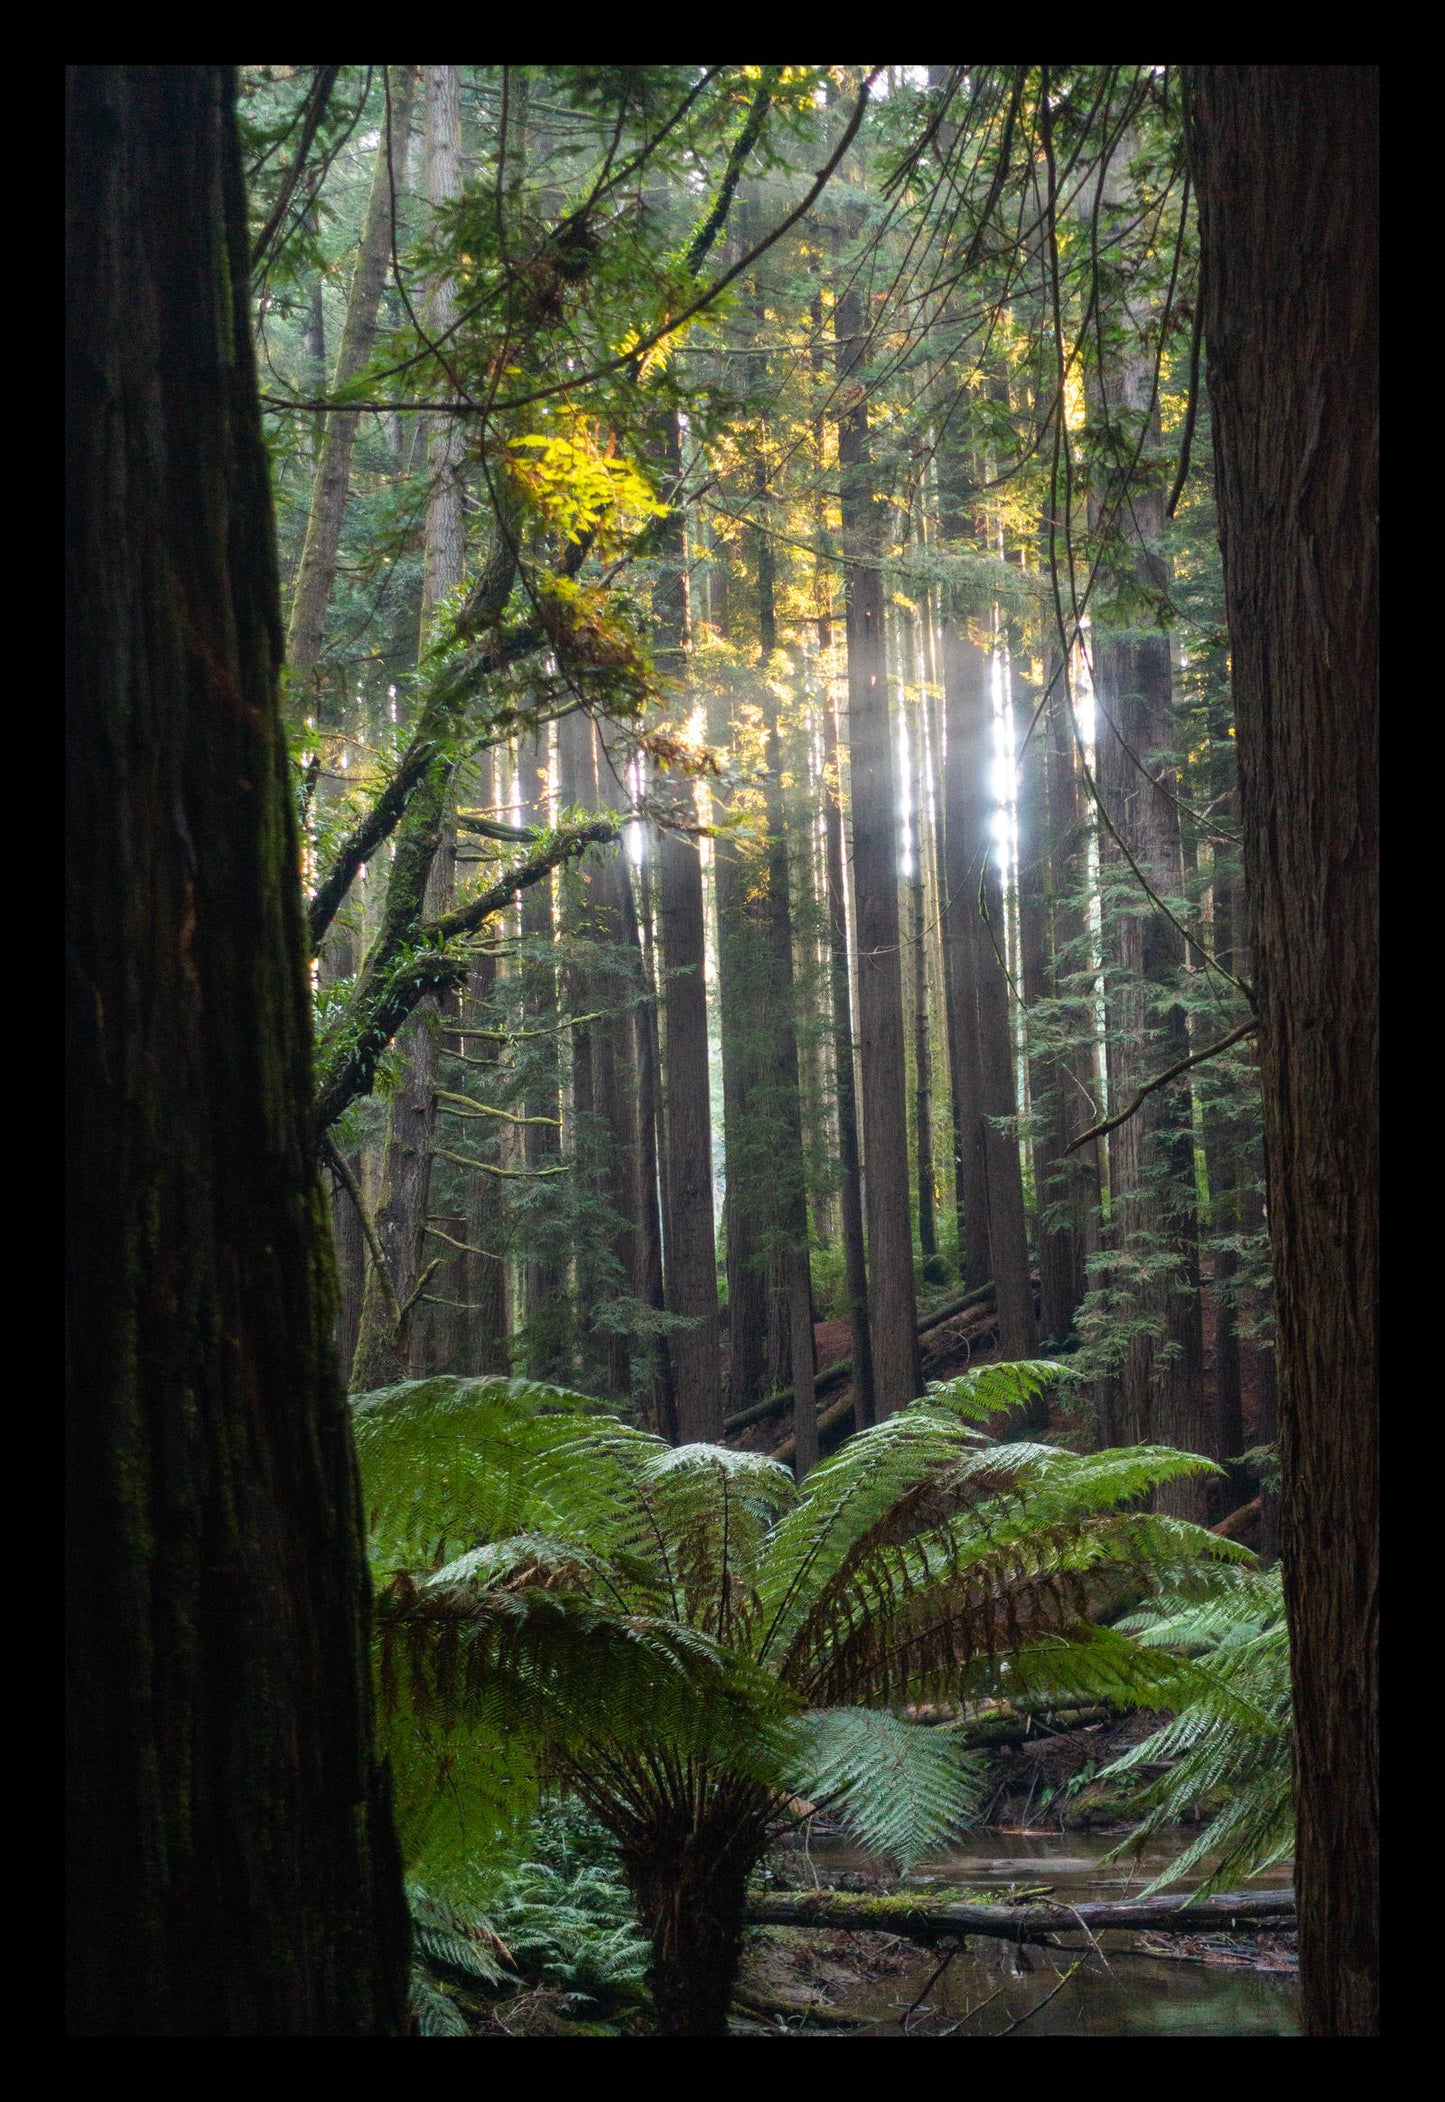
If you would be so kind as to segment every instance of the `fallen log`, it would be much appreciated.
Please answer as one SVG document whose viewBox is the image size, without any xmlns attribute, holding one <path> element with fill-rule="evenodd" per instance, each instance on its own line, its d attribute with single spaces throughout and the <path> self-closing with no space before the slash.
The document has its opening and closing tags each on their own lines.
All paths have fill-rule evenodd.
<svg viewBox="0 0 1445 2102">
<path fill-rule="evenodd" d="M 820 1438 L 825 1436 L 835 1427 L 848 1424 L 854 1415 L 854 1397 L 851 1389 L 819 1416 L 817 1427 Z M 970 1338 L 972 1345 L 987 1347 L 998 1340 L 997 1324 L 989 1316 Z M 792 1462 L 795 1449 L 793 1436 L 789 1434 L 780 1444 L 769 1449 L 769 1456 L 785 1465 Z"/>
<path fill-rule="evenodd" d="M 790 1407 L 794 1399 L 792 1387 L 776 1392 L 725 1418 L 723 1428 L 724 1436 L 730 1436 Z M 963 1312 L 992 1298 L 995 1286 L 991 1282 L 952 1300 L 921 1319 L 916 1326 L 920 1337 Z M 852 1359 L 847 1358 L 819 1371 L 815 1378 L 815 1391 L 819 1396 L 846 1382 L 852 1375 Z"/>
<path fill-rule="evenodd" d="M 744 1914 L 747 1925 L 892 1933 L 927 1944 L 977 1935 L 1020 1943 L 1045 1943 L 1058 1934 L 1121 1929 L 1191 1933 L 1241 1927 L 1292 1927 L 1296 1920 L 1294 1891 L 1225 1893 L 1200 1900 L 1188 1894 L 1067 1906 L 1050 1902 L 998 1907 L 957 1898 L 936 1890 L 880 1896 L 858 1895 L 824 1889 L 813 1892 L 774 1892 L 750 1898 Z"/>
</svg>

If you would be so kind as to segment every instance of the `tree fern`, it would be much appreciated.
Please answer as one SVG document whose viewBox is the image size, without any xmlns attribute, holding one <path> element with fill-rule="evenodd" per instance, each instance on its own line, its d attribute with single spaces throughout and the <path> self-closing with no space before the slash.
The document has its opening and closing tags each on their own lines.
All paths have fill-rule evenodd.
<svg viewBox="0 0 1445 2102">
<path fill-rule="evenodd" d="M 464 1880 L 515 1828 L 544 1775 L 572 1787 L 611 1833 L 654 1944 L 653 1986 L 664 2021 L 711 1994 L 736 1962 L 746 1874 L 799 1792 L 835 1807 L 865 1842 L 905 1862 L 950 1839 L 973 1812 L 977 1769 L 948 1734 L 917 1729 L 882 1711 L 920 1694 L 1005 1691 L 1159 1702 L 1198 1669 L 1171 1651 L 1089 1619 L 1245 1550 L 1139 1507 L 1156 1485 L 1212 1463 L 1153 1446 L 1082 1456 L 1030 1442 L 994 1443 L 978 1427 L 1059 1377 L 1051 1363 L 993 1366 L 932 1389 L 910 1408 L 856 1436 L 797 1488 L 787 1471 L 761 1456 L 701 1445 L 675 1449 L 600 1412 L 584 1397 L 522 1381 L 449 1379 L 403 1384 L 358 1403 L 358 1441 L 380 1590 L 377 1619 L 382 1694 L 400 1770 L 406 1840 L 445 1895 L 449 1846 Z M 433 1805 L 422 1807 L 427 1763 L 434 1765 Z"/>
</svg>

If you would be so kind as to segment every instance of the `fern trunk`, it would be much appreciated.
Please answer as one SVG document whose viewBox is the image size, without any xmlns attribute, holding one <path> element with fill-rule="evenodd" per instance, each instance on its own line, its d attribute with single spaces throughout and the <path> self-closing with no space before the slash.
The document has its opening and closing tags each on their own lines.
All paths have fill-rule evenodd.
<svg viewBox="0 0 1445 2102">
<path fill-rule="evenodd" d="M 762 1821 L 730 1805 L 713 1811 L 699 1827 L 679 1818 L 677 1829 L 659 1827 L 644 1844 L 622 1848 L 622 1868 L 653 1950 L 648 1976 L 661 2035 L 683 2037 L 727 2036 L 728 2015 L 740 1967 L 748 1880 L 764 1848 Z"/>
</svg>

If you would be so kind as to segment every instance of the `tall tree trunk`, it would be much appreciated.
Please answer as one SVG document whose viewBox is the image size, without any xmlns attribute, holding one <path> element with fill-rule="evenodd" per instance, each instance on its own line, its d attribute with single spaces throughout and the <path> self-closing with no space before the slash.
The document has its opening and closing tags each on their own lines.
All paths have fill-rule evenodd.
<svg viewBox="0 0 1445 2102">
<path fill-rule="evenodd" d="M 1094 1022 L 1092 982 L 1087 973 L 1088 928 L 1081 896 L 1085 880 L 1085 828 L 1067 699 L 1059 680 L 1035 723 L 1040 695 L 1015 678 L 1016 739 L 1023 750 L 1019 828 L 1020 918 L 1023 985 L 1030 1026 L 1030 1085 L 1040 1281 L 1040 1332 L 1048 1345 L 1057 1346 L 1069 1336 L 1087 1285 L 1085 1262 L 1089 1218 L 1098 1201 L 1096 1146 L 1069 1153 L 1073 1138 L 1100 1115 L 1092 1092 Z M 1049 1020 L 1041 1027 L 1033 1018 L 1045 1003 Z M 1058 657 L 1045 665 L 1051 679 Z"/>
<path fill-rule="evenodd" d="M 758 909 L 764 886 L 755 865 L 758 851 L 754 841 L 745 846 L 724 826 L 712 841 L 712 872 L 718 931 L 718 1004 L 723 1093 L 725 1267 L 727 1283 L 728 1395 L 732 1411 L 748 1406 L 777 1384 L 769 1364 L 766 1253 L 771 1140 L 761 1121 L 762 1044 L 769 1023 L 767 931 Z M 708 738 L 719 749 L 735 741 L 727 687 L 717 680 L 708 695 Z M 714 590 L 714 626 L 722 639 L 729 639 L 729 593 Z M 731 788 L 721 779 L 712 785 L 713 804 L 725 817 L 733 808 Z"/>
<path fill-rule="evenodd" d="M 924 762 L 926 699 L 920 677 L 918 703 L 909 722 L 910 764 L 910 938 L 913 984 L 916 1180 L 920 1247 L 925 1278 L 935 1285 L 941 1280 L 937 1241 L 933 1128 L 932 1060 L 928 987 L 926 874 L 925 867 L 925 773 Z M 921 658 L 921 643 L 914 659 Z"/>
<path fill-rule="evenodd" d="M 831 984 L 838 1122 L 845 1280 L 849 1316 L 856 1422 L 860 1428 L 876 1421 L 863 1214 L 861 1163 L 855 1075 L 855 1051 L 846 904 L 846 872 L 840 744 L 836 702 L 828 695 L 824 712 L 825 767 L 829 778 L 824 814 L 831 957 Z M 831 620 L 822 647 L 831 656 Z"/>
<path fill-rule="evenodd" d="M 230 67 L 72 67 L 67 74 L 67 1074 L 68 2025 L 80 2036 L 377 2036 L 405 2030 L 408 1930 L 384 1776 L 373 1763 L 367 1576 L 356 1468 L 334 1346 L 335 1288 L 311 1116 L 310 1032 L 297 847 L 278 697 L 282 639 L 273 527 L 250 336 L 246 215 Z"/>
<path fill-rule="evenodd" d="M 767 675 L 777 643 L 773 550 L 766 531 L 757 534 L 760 657 L 765 731 L 764 786 L 767 843 L 768 951 L 772 1066 L 768 1122 L 774 1133 L 771 1284 L 785 1334 L 776 1355 L 774 1376 L 778 1385 L 791 1385 L 794 1398 L 794 1466 L 800 1482 L 819 1457 L 815 1379 L 816 1371 L 806 1174 L 803 1141 L 788 840 L 778 700 Z M 767 493 L 759 463 L 759 497 Z"/>
<path fill-rule="evenodd" d="M 353 1377 L 361 1391 L 422 1371 L 425 1329 L 415 1318 L 430 1259 L 426 1235 L 437 1100 L 439 1003 L 431 997 L 398 1035 L 394 1051 L 400 1076 L 390 1103 L 377 1226 L 403 1320 L 397 1331 L 391 1303 L 373 1269 L 367 1273 Z M 434 611 L 461 583 L 464 551 L 460 428 L 455 416 L 437 414 L 428 419 L 428 501 L 425 530 L 420 652 L 425 658 Z M 461 191 L 460 82 L 457 67 L 431 66 L 426 69 L 425 187 L 433 209 L 454 199 Z M 455 833 L 446 812 L 452 764 L 439 766 L 429 800 L 419 791 L 408 812 L 408 826 L 420 855 L 426 857 L 425 909 L 432 917 L 448 908 L 453 886 Z M 439 331 L 449 328 L 456 315 L 455 287 L 443 276 L 431 286 L 427 309 L 429 327 Z"/>
<path fill-rule="evenodd" d="M 635 1004 L 643 989 L 634 909 L 624 851 L 620 845 L 598 860 L 592 879 L 598 940 L 611 951 L 611 968 L 601 986 L 603 1014 L 594 1029 L 594 1103 L 606 1136 L 603 1187 L 611 1219 L 610 1236 L 614 1267 L 613 1293 L 640 1299 L 644 1291 L 640 1109 L 634 1026 Z M 613 1330 L 608 1343 L 608 1393 L 620 1399 L 631 1395 L 631 1345 L 627 1333 Z M 616 808 L 625 803 L 625 790 L 604 729 L 598 726 L 599 795 L 603 807 Z"/>
<path fill-rule="evenodd" d="M 1235 691 L 1245 865 L 1252 904 L 1280 1375 L 1281 1547 L 1292 1636 L 1303 2027 L 1311 2035 L 1378 2034 L 1378 1470 L 1375 1396 L 1378 1266 L 1378 646 L 1377 550 L 1378 74 L 1372 66 L 1198 67 L 1191 73 L 1210 390 Z"/>
<path fill-rule="evenodd" d="M 701 863 L 696 839 L 665 830 L 659 840 L 659 917 L 666 986 L 667 1031 L 663 1098 L 667 1159 L 665 1190 L 667 1198 L 665 1287 L 668 1311 L 687 1322 L 669 1338 L 679 1434 L 684 1442 L 713 1441 L 721 1437 L 723 1415 L 713 1202 L 712 1140 L 705 970 L 705 922 Z M 665 525 L 665 564 L 655 592 L 659 668 L 676 679 L 686 675 L 689 616 L 685 536 L 680 505 Z M 677 415 L 669 413 L 664 424 L 664 460 L 669 487 L 676 491 L 682 471 Z"/>
<path fill-rule="evenodd" d="M 1100 841 L 1104 867 L 1113 877 L 1113 909 L 1105 909 L 1105 940 L 1110 962 L 1109 1090 L 1111 1103 L 1121 1107 L 1150 1075 L 1189 1056 L 1188 1018 L 1178 992 L 1184 964 L 1184 937 L 1154 902 L 1142 897 L 1126 853 L 1157 898 L 1178 909 L 1184 887 L 1176 780 L 1170 753 L 1175 738 L 1169 634 L 1110 630 L 1101 612 L 1096 623 L 1095 677 L 1099 787 L 1114 830 Z M 1130 1442 L 1151 1439 L 1195 1452 L 1210 1449 L 1203 1388 L 1203 1347 L 1191 1096 L 1187 1083 L 1158 1090 L 1110 1136 L 1111 1248 L 1121 1260 L 1130 1331 L 1120 1371 L 1119 1400 L 1124 1435 Z M 1150 411 L 1154 362 L 1144 346 L 1141 317 L 1115 371 L 1103 375 L 1101 415 L 1127 418 L 1130 445 L 1147 417 L 1157 447 L 1158 404 Z M 1155 477 L 1131 495 L 1130 520 L 1139 542 L 1129 558 L 1140 586 L 1159 592 L 1168 580 L 1162 558 L 1154 551 L 1163 528 L 1163 494 Z M 1159 1488 L 1155 1507 L 1200 1522 L 1208 1515 L 1208 1484 L 1195 1477 Z"/>
<path fill-rule="evenodd" d="M 313 480 L 305 540 L 292 590 L 286 661 L 293 686 L 309 686 L 322 652 L 326 614 L 334 582 L 356 432 L 361 411 L 334 411 L 324 418 L 324 434 Z M 347 312 L 332 381 L 333 392 L 345 386 L 364 367 L 374 344 L 380 298 L 391 251 L 393 189 L 400 190 L 405 168 L 416 82 L 415 66 L 390 68 L 391 135 L 383 127 Z"/>
<path fill-rule="evenodd" d="M 989 782 L 993 769 L 994 735 L 989 660 L 957 615 L 948 621 L 944 653 L 946 726 L 945 813 L 948 936 L 953 952 L 951 983 L 959 1091 L 955 1106 L 965 1206 L 965 1281 L 972 1290 L 993 1277 L 998 1297 L 1001 1354 L 1009 1359 L 1032 1356 L 1037 1343 L 1017 1134 L 998 1123 L 1017 1116 L 1008 984 L 1001 955 L 1003 944 L 1002 888 L 993 847 Z"/>
<path fill-rule="evenodd" d="M 949 1059 L 953 1105 L 960 1268 L 966 1288 L 977 1291 L 993 1278 L 975 978 L 975 950 L 971 922 L 976 915 L 977 871 L 971 868 L 968 843 L 971 788 L 968 723 L 982 714 L 986 701 L 987 659 L 968 635 L 965 622 L 949 617 L 944 622 L 943 901 Z"/>
<path fill-rule="evenodd" d="M 898 893 L 898 800 L 887 691 L 883 579 L 866 395 L 854 372 L 861 368 L 864 326 L 862 301 L 851 287 L 836 299 L 834 318 L 839 378 L 856 398 L 840 417 L 838 439 L 844 545 L 849 737 L 861 1069 L 864 1200 L 868 1245 L 869 1316 L 876 1414 L 883 1419 L 912 1400 L 921 1387 L 912 1249 Z"/>
<path fill-rule="evenodd" d="M 530 1121 L 523 1127 L 525 1167 L 542 1174 L 558 1165 L 561 1148 L 557 1037 L 549 1034 L 558 1014 L 558 984 L 554 948 L 556 932 L 552 883 L 534 884 L 522 894 L 521 927 L 527 950 L 523 960 L 523 1026 L 535 1033 L 525 1052 L 530 1073 L 523 1110 Z M 544 1204 L 536 1213 L 537 1225 L 523 1254 L 521 1311 L 528 1341 L 525 1369 L 532 1378 L 555 1381 L 564 1375 L 565 1338 L 560 1299 L 564 1279 L 551 1242 L 552 1223 Z M 522 739 L 522 805 L 525 823 L 544 829 L 552 823 L 549 738 L 546 727 Z"/>
</svg>

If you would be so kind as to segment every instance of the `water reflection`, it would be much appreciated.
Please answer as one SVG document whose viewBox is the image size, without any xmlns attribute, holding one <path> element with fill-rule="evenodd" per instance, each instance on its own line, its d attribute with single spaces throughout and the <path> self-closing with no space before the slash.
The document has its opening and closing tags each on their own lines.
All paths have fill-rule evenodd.
<svg viewBox="0 0 1445 2102">
<path fill-rule="evenodd" d="M 1111 1932 L 1098 1936 L 1093 1950 L 1016 1949 L 1007 1944 L 974 1939 L 939 1970 L 941 1952 L 919 1948 L 899 1969 L 829 1997 L 834 2008 L 861 2018 L 854 2035 L 904 2035 L 916 2036 L 1149 2035 L 1298 2035 L 1296 1977 L 1289 1972 L 1262 1972 L 1247 1966 L 1254 1945 L 1242 1940 L 1240 1968 L 1180 1959 L 1178 1938 L 1159 1936 L 1156 1954 L 1139 1953 L 1139 1935 Z M 1141 1861 L 1101 1862 L 1112 1840 L 1073 1831 L 1064 1835 L 986 1833 L 969 1851 L 930 1860 L 903 1886 L 966 1885 L 999 1901 L 1049 1886 L 1056 1901 L 1066 1903 L 1136 1894 L 1169 1858 L 1168 1847 L 1147 1848 Z M 815 1838 L 808 1852 L 823 1882 L 852 1871 L 881 1874 L 882 1865 L 841 1843 Z M 1283 1863 L 1247 1887 L 1288 1888 L 1291 1868 Z"/>
</svg>

